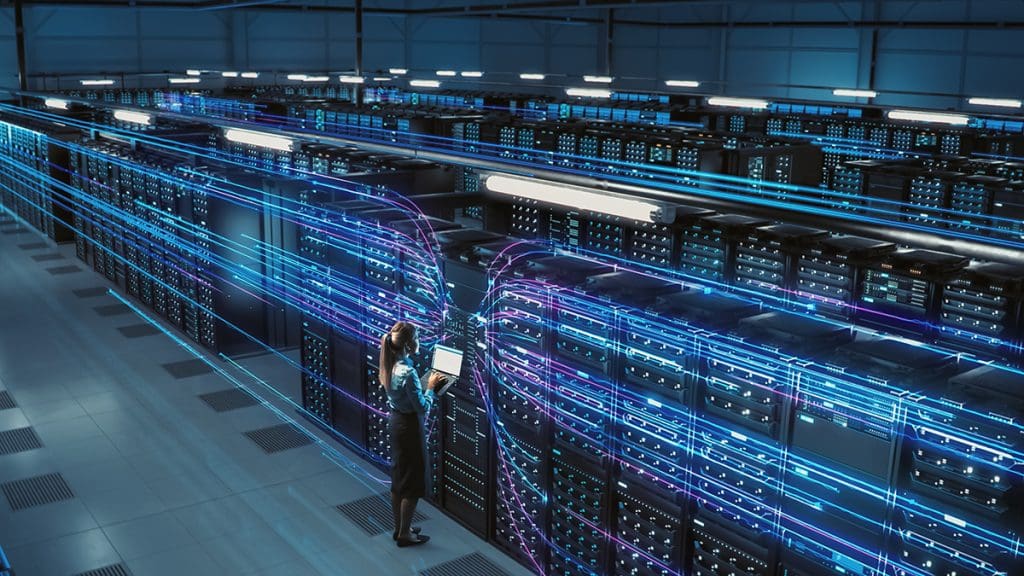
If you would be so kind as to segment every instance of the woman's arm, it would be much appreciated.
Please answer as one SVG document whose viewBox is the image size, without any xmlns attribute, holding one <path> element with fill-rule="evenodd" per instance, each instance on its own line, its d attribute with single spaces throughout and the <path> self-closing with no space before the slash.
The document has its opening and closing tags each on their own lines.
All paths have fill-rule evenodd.
<svg viewBox="0 0 1024 576">
<path fill-rule="evenodd" d="M 414 370 L 410 369 L 405 392 L 408 396 L 411 403 L 416 409 L 417 413 L 425 413 L 431 407 L 434 397 L 434 393 L 424 394 L 420 379 Z"/>
</svg>

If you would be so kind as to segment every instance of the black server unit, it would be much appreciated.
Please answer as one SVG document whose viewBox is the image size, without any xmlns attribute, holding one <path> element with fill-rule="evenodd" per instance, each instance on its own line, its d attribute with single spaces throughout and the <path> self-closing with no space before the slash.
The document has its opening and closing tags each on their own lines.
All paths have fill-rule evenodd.
<svg viewBox="0 0 1024 576">
<path fill-rule="evenodd" d="M 947 211 L 950 207 L 951 194 L 954 183 L 965 175 L 961 173 L 938 171 L 928 171 L 915 176 L 911 182 L 906 205 L 902 209 L 906 221 L 932 227 L 943 228 L 947 227 L 947 222 L 953 217 Z"/>
<path fill-rule="evenodd" d="M 804 300 L 809 300 L 817 312 L 826 316 L 846 319 L 853 315 L 855 300 L 863 280 L 861 269 L 876 262 L 897 249 L 894 243 L 853 236 L 836 236 L 823 239 L 803 251 L 797 260 L 796 268 L 796 295 L 802 300 L 798 306 L 805 308 Z"/>
<path fill-rule="evenodd" d="M 1021 307 L 1024 300 L 1024 267 L 998 263 L 972 263 L 944 286 L 941 304 L 939 337 L 944 340 L 955 342 L 959 346 L 1017 360 L 1021 347 Z"/>
<path fill-rule="evenodd" d="M 865 267 L 862 293 L 859 298 L 858 322 L 885 331 L 917 337 L 929 338 L 934 336 L 944 287 L 969 262 L 966 258 L 956 255 L 924 250 L 907 250 L 893 253 L 880 262 Z"/>
<path fill-rule="evenodd" d="M 731 152 L 729 173 L 741 177 L 754 181 L 762 181 L 811 187 L 818 187 L 821 182 L 823 156 L 820 148 L 812 145 L 788 145 L 784 146 L 757 146 L 741 147 Z M 802 194 L 796 191 L 789 191 L 784 194 Z M 756 191 L 761 186 L 753 185 Z"/>
<path fill-rule="evenodd" d="M 885 220 L 902 220 L 902 205 L 906 203 L 909 197 L 912 183 L 919 172 L 920 168 L 900 165 L 888 165 L 870 173 L 865 190 L 865 203 L 869 210 L 868 215 L 873 218 Z"/>
<path fill-rule="evenodd" d="M 1017 543 L 1023 526 L 1020 495 L 1022 464 L 1018 456 L 1022 445 L 1020 428 L 1013 422 L 1021 416 L 1021 404 L 1018 390 L 1024 381 L 1018 373 L 993 366 L 981 366 L 931 386 L 943 398 L 938 402 L 920 401 L 908 411 L 907 438 L 902 455 L 898 483 L 900 497 L 895 522 L 900 534 L 898 545 L 899 555 L 912 567 L 932 573 L 1017 574 L 1024 568 Z"/>
<path fill-rule="evenodd" d="M 679 267 L 682 272 L 707 280 L 717 282 L 727 282 L 732 280 L 732 273 L 735 268 L 735 242 L 751 230 L 769 223 L 766 220 L 744 216 L 727 214 L 702 217 L 691 223 L 685 224 L 681 231 L 681 243 L 679 259 Z"/>
<path fill-rule="evenodd" d="M 682 574 L 685 516 L 690 500 L 682 489 L 690 483 L 689 465 L 695 416 L 692 410 L 692 380 L 689 375 L 697 361 L 698 336 L 679 327 L 672 331 L 660 320 L 672 306 L 671 302 L 686 293 L 678 292 L 661 296 L 651 308 L 655 316 L 627 315 L 622 320 L 621 329 L 622 355 L 618 389 L 615 404 L 616 421 L 615 440 L 620 460 L 613 472 L 614 518 L 613 564 L 612 573 L 663 575 Z"/>
<path fill-rule="evenodd" d="M 843 573 L 880 574 L 888 543 L 885 537 L 891 506 L 891 489 L 902 439 L 901 397 L 888 386 L 913 388 L 928 384 L 947 372 L 951 357 L 892 340 L 862 339 L 842 346 L 803 372 L 796 391 L 789 455 L 785 476 L 786 490 L 782 563 L 786 574 Z"/>
<path fill-rule="evenodd" d="M 209 244 L 208 251 L 213 258 L 199 262 L 201 276 L 203 280 L 200 290 L 200 301 L 210 310 L 215 312 L 220 318 L 207 320 L 212 324 L 207 326 L 209 344 L 214 351 L 230 356 L 254 351 L 259 347 L 249 337 L 265 342 L 267 331 L 267 315 L 265 303 L 237 280 L 232 280 L 233 270 L 253 268 L 250 256 L 238 253 L 219 242 Z M 247 244 L 252 242 L 246 238 L 262 238 L 261 213 L 250 206 L 240 204 L 226 198 L 207 194 L 206 229 L 230 240 Z M 244 182 L 248 179 L 242 174 L 226 174 L 226 179 L 233 182 Z M 154 308 L 157 308 L 157 293 L 166 298 L 166 292 L 155 287 Z M 165 268 L 161 263 L 156 263 L 158 270 Z"/>
<path fill-rule="evenodd" d="M 1024 181 L 1017 180 L 1008 183 L 1006 187 L 995 191 L 992 204 L 992 217 L 990 225 L 993 230 L 989 233 L 1016 241 L 1024 240 Z"/>
<path fill-rule="evenodd" d="M 1024 378 L 1019 373 L 994 366 L 980 366 L 948 379 L 949 388 L 941 405 L 910 412 L 908 438 L 901 463 L 900 484 L 904 504 L 898 514 L 902 535 L 901 550 L 908 563 L 920 569 L 927 568 L 933 573 L 1019 574 L 1024 570 L 1024 557 L 1017 546 L 1024 523 L 1024 507 L 1020 495 L 1024 480 L 1024 465 L 1017 456 L 1024 447 L 1024 435 L 1017 423 L 1024 413 L 1019 391 L 1024 384 Z"/>
<path fill-rule="evenodd" d="M 550 308 L 545 293 L 540 291 L 502 289 L 495 299 L 495 311 L 501 318 L 497 324 L 498 334 L 491 351 L 494 377 L 492 398 L 497 419 L 496 436 L 496 488 L 494 541 L 519 561 L 542 572 L 546 566 L 546 549 L 548 489 L 548 393 L 549 369 L 547 356 L 549 337 L 546 323 Z"/>
<path fill-rule="evenodd" d="M 807 247 L 826 237 L 827 231 L 786 224 L 779 224 L 756 228 L 737 241 L 736 256 L 735 283 L 740 286 L 771 291 L 790 290 L 794 287 L 796 274 L 796 260 Z"/>
<path fill-rule="evenodd" d="M 664 269 L 671 269 L 679 259 L 679 254 L 682 228 L 693 223 L 699 218 L 712 215 L 713 211 L 692 207 L 681 206 L 670 209 L 675 214 L 669 223 L 636 223 L 627 232 L 628 257 L 630 261 Z"/>
<path fill-rule="evenodd" d="M 1007 187 L 1008 181 L 1001 177 L 985 175 L 971 175 L 956 181 L 952 187 L 950 202 L 950 207 L 953 213 L 950 218 L 951 222 L 950 228 L 966 231 L 975 234 L 987 234 L 990 220 L 987 216 L 993 213 L 993 204 L 997 192 Z"/>
<path fill-rule="evenodd" d="M 716 574 L 717 566 L 722 565 L 741 573 L 774 574 L 779 542 L 776 536 L 784 470 L 784 446 L 788 433 L 795 372 L 800 366 L 795 357 L 809 358 L 820 354 L 849 339 L 849 329 L 795 315 L 774 312 L 741 319 L 732 336 L 709 338 L 702 344 L 698 378 L 696 406 L 701 416 L 694 443 L 697 507 L 689 528 L 695 574 Z"/>
<path fill-rule="evenodd" d="M 834 193 L 829 197 L 834 199 L 836 208 L 841 210 L 860 211 L 865 204 L 865 196 L 867 189 L 869 173 L 880 168 L 885 164 L 878 161 L 870 160 L 857 160 L 840 163 L 835 169 L 832 176 L 831 188 Z"/>
<path fill-rule="evenodd" d="M 489 374 L 483 361 L 482 347 L 486 348 L 485 325 L 476 313 L 484 303 L 488 282 L 484 269 L 471 265 L 462 258 L 477 245 L 500 240 L 500 236 L 479 230 L 465 229 L 451 229 L 436 234 L 444 260 L 444 279 L 452 285 L 452 306 L 448 308 L 444 329 L 444 342 L 463 351 L 463 377 L 441 400 L 441 410 L 437 412 L 439 431 L 432 458 L 435 472 L 443 479 L 435 494 L 443 508 L 475 533 L 485 537 L 491 529 L 490 522 L 494 512 L 490 481 L 492 474 L 492 425 L 488 411 L 491 401 Z"/>
</svg>

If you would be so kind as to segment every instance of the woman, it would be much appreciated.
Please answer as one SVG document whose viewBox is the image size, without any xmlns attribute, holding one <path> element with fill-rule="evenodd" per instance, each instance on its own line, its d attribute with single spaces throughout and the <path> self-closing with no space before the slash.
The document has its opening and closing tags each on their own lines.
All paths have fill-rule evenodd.
<svg viewBox="0 0 1024 576">
<path fill-rule="evenodd" d="M 399 547 L 418 545 L 428 541 L 429 537 L 418 533 L 419 529 L 410 527 L 418 499 L 424 496 L 426 487 L 423 433 L 423 416 L 433 402 L 435 389 L 443 384 L 443 375 L 433 371 L 428 378 L 427 387 L 429 394 L 424 394 L 418 376 L 415 372 L 409 356 L 419 350 L 417 328 L 408 322 L 397 322 L 388 333 L 382 337 L 379 370 L 380 383 L 387 393 L 390 415 L 390 423 L 392 451 L 392 480 L 391 491 L 395 528 L 393 536 Z"/>
</svg>

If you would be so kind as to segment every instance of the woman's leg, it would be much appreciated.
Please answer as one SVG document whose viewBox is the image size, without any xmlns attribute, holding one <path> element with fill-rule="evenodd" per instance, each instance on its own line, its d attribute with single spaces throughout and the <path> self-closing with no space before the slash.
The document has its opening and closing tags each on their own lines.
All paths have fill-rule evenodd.
<svg viewBox="0 0 1024 576">
<path fill-rule="evenodd" d="M 405 498 L 401 500 L 401 520 L 399 532 L 399 539 L 411 539 L 413 536 L 411 532 L 411 525 L 417 503 L 418 498 Z"/>
<path fill-rule="evenodd" d="M 393 539 L 397 539 L 401 528 L 401 517 L 402 498 L 393 492 L 391 492 L 391 503 L 393 514 L 394 523 L 393 534 Z"/>
</svg>

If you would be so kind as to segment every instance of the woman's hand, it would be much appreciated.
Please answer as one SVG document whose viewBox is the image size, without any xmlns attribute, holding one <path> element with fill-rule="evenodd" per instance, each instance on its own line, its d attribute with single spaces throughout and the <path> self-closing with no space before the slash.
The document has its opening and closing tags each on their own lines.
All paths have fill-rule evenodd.
<svg viewBox="0 0 1024 576">
<path fill-rule="evenodd" d="M 433 371 L 429 376 L 427 382 L 427 390 L 433 391 L 444 385 L 446 377 L 439 372 Z"/>
</svg>

